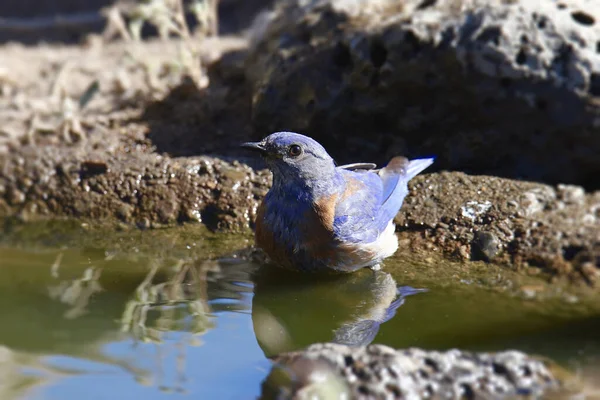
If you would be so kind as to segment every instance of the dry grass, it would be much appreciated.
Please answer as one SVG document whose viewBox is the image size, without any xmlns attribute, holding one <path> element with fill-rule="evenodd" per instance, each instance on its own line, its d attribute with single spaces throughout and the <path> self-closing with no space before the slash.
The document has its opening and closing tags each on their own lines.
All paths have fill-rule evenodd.
<svg viewBox="0 0 600 400">
<path fill-rule="evenodd" d="M 193 0 L 187 9 L 195 16 L 198 26 L 194 36 L 186 21 L 186 11 L 182 0 L 142 0 L 135 3 L 128 3 L 118 2 L 103 11 L 108 21 L 103 34 L 104 40 L 109 40 L 116 35 L 127 41 L 138 43 L 142 41 L 142 27 L 148 23 L 156 28 L 161 39 L 166 40 L 173 37 L 180 38 L 181 42 L 177 63 L 182 72 L 192 78 L 199 88 L 204 88 L 209 84 L 199 57 L 200 53 L 199 48 L 204 37 L 218 35 L 218 19 L 217 12 L 218 0 Z M 140 47 L 133 49 L 133 54 L 143 64 L 143 54 L 136 52 Z"/>
<path fill-rule="evenodd" d="M 6 45 L 0 50 L 0 117 L 4 122 L 0 129 L 0 153 L 10 150 L 8 144 L 17 140 L 22 144 L 57 142 L 72 144 L 85 143 L 93 133 L 106 128 L 113 113 L 133 107 L 137 108 L 142 103 L 162 98 L 183 81 L 191 79 L 200 90 L 210 85 L 203 59 L 220 44 L 215 43 L 218 26 L 217 10 L 218 0 L 195 0 L 184 4 L 183 0 L 121 0 L 102 11 L 107 23 L 102 35 L 91 35 L 83 46 L 55 46 L 41 45 L 32 50 L 16 45 Z M 142 26 L 154 26 L 160 38 L 148 40 L 142 37 Z M 193 16 L 197 23 L 193 32 L 186 20 L 186 14 Z"/>
</svg>

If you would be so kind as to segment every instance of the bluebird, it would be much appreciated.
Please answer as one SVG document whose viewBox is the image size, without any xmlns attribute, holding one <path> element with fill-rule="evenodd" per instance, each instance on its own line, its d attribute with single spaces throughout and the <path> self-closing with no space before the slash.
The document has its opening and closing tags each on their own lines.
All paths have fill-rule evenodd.
<svg viewBox="0 0 600 400">
<path fill-rule="evenodd" d="M 339 166 L 319 143 L 308 137 L 294 132 L 275 132 L 259 142 L 243 143 L 242 147 L 256 151 L 263 157 L 273 175 L 273 184 L 258 209 L 255 227 L 256 246 L 262 249 L 273 263 L 285 268 L 300 271 L 320 272 L 325 271 L 351 272 L 366 267 L 379 270 L 382 260 L 394 254 L 398 247 L 393 220 L 408 193 L 407 182 L 433 163 L 433 158 L 409 160 L 400 156 L 395 157 L 383 168 L 375 169 L 376 165 L 369 163 L 356 163 Z"/>
</svg>

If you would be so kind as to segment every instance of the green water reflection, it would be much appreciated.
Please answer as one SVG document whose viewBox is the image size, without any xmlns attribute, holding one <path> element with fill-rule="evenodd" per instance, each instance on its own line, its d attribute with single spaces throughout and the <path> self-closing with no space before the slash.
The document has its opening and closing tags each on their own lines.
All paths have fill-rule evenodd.
<svg viewBox="0 0 600 400">
<path fill-rule="evenodd" d="M 96 398 L 117 396 L 161 398 L 171 391 L 232 398 L 256 396 L 270 366 L 265 358 L 279 352 L 298 349 L 315 342 L 334 341 L 353 344 L 382 343 L 395 347 L 413 346 L 442 350 L 454 347 L 490 351 L 514 348 L 551 357 L 571 368 L 593 370 L 600 366 L 600 306 L 597 296 L 586 290 L 545 286 L 540 279 L 520 277 L 503 268 L 483 264 L 461 265 L 441 261 L 434 258 L 402 254 L 387 262 L 382 272 L 363 271 L 345 276 L 314 277 L 275 269 L 248 260 L 250 238 L 213 235 L 195 227 L 155 231 L 122 230 L 107 234 L 76 223 L 25 226 L 9 222 L 0 241 L 0 351 L 0 398 L 75 398 L 92 385 L 97 385 Z M 523 287 L 536 289 L 537 297 L 523 296 Z M 417 293 L 410 288 L 428 289 Z"/>
</svg>

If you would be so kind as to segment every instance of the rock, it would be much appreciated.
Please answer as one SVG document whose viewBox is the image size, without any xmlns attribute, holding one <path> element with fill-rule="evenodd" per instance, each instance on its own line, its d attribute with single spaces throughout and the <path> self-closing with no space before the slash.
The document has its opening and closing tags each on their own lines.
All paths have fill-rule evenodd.
<svg viewBox="0 0 600 400">
<path fill-rule="evenodd" d="M 476 231 L 474 234 L 474 238 L 471 244 L 473 254 L 470 258 L 474 260 L 482 259 L 486 261 L 490 261 L 497 255 L 500 250 L 501 245 L 497 237 L 493 233 L 485 231 Z"/>
<path fill-rule="evenodd" d="M 25 202 L 26 197 L 24 193 L 18 189 L 14 187 L 9 187 L 8 192 L 7 199 L 10 204 L 15 205 L 21 204 Z"/>
<path fill-rule="evenodd" d="M 333 364 L 323 359 L 312 359 L 300 356 L 290 361 L 285 367 L 275 366 L 271 373 L 262 385 L 262 392 L 261 399 L 279 399 L 283 398 L 290 399 L 339 399 L 350 398 L 350 391 L 348 385 L 336 370 Z"/>
<path fill-rule="evenodd" d="M 266 191 L 270 178 L 265 171 L 257 173 L 247 166 L 239 163 L 229 163 L 212 157 L 191 157 L 183 159 L 165 158 L 156 154 L 89 151 L 101 160 L 82 169 L 80 160 L 88 151 L 79 151 L 66 147 L 44 147 L 24 146 L 16 153 L 0 156 L 4 167 L 0 182 L 7 188 L 5 198 L 12 207 L 6 210 L 0 208 L 4 216 L 21 212 L 23 204 L 27 204 L 27 215 L 31 219 L 43 217 L 46 212 L 53 216 L 65 216 L 97 220 L 118 220 L 145 228 L 187 222 L 203 222 L 212 230 L 247 230 L 254 217 L 258 203 Z M 20 189 L 28 179 L 36 183 L 25 194 Z"/>
<path fill-rule="evenodd" d="M 426 351 L 414 348 L 398 350 L 382 345 L 370 345 L 358 349 L 336 344 L 313 344 L 303 351 L 281 354 L 273 359 L 284 366 L 290 365 L 294 371 L 302 367 L 293 395 L 314 382 L 305 376 L 320 372 L 320 387 L 330 389 L 334 387 L 350 391 L 352 398 L 360 399 L 373 398 L 401 398 L 406 399 L 435 398 L 452 399 L 467 398 L 478 399 L 523 396 L 537 397 L 561 388 L 562 382 L 555 377 L 549 364 L 517 351 L 508 351 L 496 353 L 473 353 L 454 349 L 446 352 Z M 299 396 L 287 396 L 294 399 L 303 398 Z M 263 395 L 267 384 L 263 382 Z"/>
<path fill-rule="evenodd" d="M 410 193 L 395 220 L 402 240 L 407 239 L 415 249 L 425 249 L 433 244 L 449 256 L 463 260 L 491 260 L 521 267 L 539 267 L 553 275 L 567 276 L 574 280 L 598 283 L 589 264 L 600 272 L 600 191 L 586 194 L 580 187 L 570 187 L 566 196 L 564 187 L 554 187 L 536 183 L 485 176 L 471 176 L 456 172 L 420 175 L 409 183 Z"/>
<path fill-rule="evenodd" d="M 292 130 L 310 135 L 325 145 L 339 162 L 375 161 L 381 164 L 398 154 L 414 157 L 437 155 L 432 171 L 443 169 L 532 180 L 555 184 L 568 183 L 596 190 L 600 185 L 600 86 L 600 3 L 593 0 L 573 0 L 560 2 L 475 0 L 458 2 L 413 0 L 401 1 L 320 0 L 280 2 L 266 20 L 270 25 L 256 30 L 253 48 L 247 61 L 247 75 L 254 81 L 253 114 L 256 138 L 276 130 Z"/>
<path fill-rule="evenodd" d="M 557 187 L 557 195 L 561 201 L 567 204 L 575 204 L 582 205 L 585 201 L 585 192 L 583 188 L 573 185 L 569 185 L 559 184 Z"/>
</svg>

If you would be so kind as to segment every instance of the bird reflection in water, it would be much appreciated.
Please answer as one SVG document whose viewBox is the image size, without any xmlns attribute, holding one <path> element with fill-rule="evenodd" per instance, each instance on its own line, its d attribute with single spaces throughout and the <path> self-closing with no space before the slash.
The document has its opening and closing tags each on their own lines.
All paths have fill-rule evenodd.
<svg viewBox="0 0 600 400">
<path fill-rule="evenodd" d="M 252 315 L 255 334 L 258 342 L 267 358 L 282 352 L 296 350 L 317 342 L 331 342 L 353 346 L 362 346 L 370 344 L 375 338 L 382 324 L 391 319 L 409 296 L 426 290 L 403 286 L 399 286 L 388 272 L 364 270 L 353 274 L 318 276 L 293 272 L 263 265 L 256 273 L 252 309 Z"/>
</svg>

